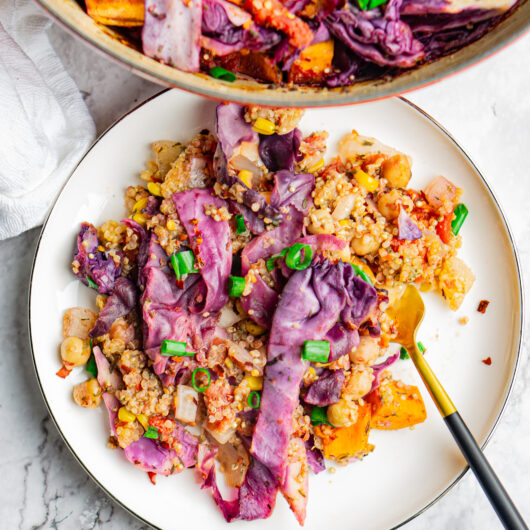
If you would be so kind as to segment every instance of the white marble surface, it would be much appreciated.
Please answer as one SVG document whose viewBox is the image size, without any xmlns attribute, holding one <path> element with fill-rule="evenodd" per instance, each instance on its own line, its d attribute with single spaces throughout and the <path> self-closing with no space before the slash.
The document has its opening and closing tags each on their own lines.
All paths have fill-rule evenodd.
<svg viewBox="0 0 530 530">
<path fill-rule="evenodd" d="M 38 389 L 30 357 L 27 330 L 27 297 L 30 268 L 40 229 L 0 243 L 0 298 L 3 308 L 0 323 L 0 496 L 0 528 L 13 529 L 139 529 L 145 527 L 112 501 L 91 481 L 66 448 L 49 417 Z M 528 203 L 530 184 L 526 179 L 530 146 L 530 34 L 492 58 L 443 82 L 407 95 L 411 100 L 423 108 L 450 130 L 477 163 L 493 187 L 509 219 L 518 245 L 526 277 L 526 285 L 530 287 L 530 209 Z M 101 57 L 54 25 L 50 32 L 52 42 L 81 90 L 101 132 L 123 113 L 160 90 L 157 86 L 138 78 Z M 503 418 L 486 450 L 486 454 L 526 519 L 530 521 L 530 396 L 526 393 L 530 382 L 529 346 L 525 343 L 515 387 Z M 478 529 L 496 529 L 501 527 L 472 475 L 468 475 L 438 503 L 406 526 L 407 530 Z M 407 493 L 397 491 L 396 502 Z"/>
</svg>

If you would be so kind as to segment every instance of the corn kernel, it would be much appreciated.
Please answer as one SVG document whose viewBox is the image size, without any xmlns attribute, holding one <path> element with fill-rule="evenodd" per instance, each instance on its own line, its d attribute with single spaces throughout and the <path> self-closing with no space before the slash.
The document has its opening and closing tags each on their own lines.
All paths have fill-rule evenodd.
<svg viewBox="0 0 530 530">
<path fill-rule="evenodd" d="M 143 197 L 136 202 L 133 207 L 133 213 L 139 212 L 144 209 L 147 205 L 148 203 L 148 199 L 147 197 Z"/>
<path fill-rule="evenodd" d="M 118 412 L 118 417 L 120 421 L 126 422 L 128 423 L 134 421 L 136 418 L 136 416 L 124 407 L 121 407 Z"/>
<path fill-rule="evenodd" d="M 379 182 L 377 179 L 372 177 L 365 172 L 361 170 L 357 170 L 355 174 L 355 178 L 359 184 L 365 188 L 368 192 L 372 192 L 378 189 Z"/>
<path fill-rule="evenodd" d="M 324 167 L 325 163 L 323 158 L 322 158 L 310 168 L 307 170 L 311 173 L 314 173 Z"/>
<path fill-rule="evenodd" d="M 158 197 L 162 196 L 161 188 L 160 184 L 156 182 L 151 181 L 147 183 L 147 187 L 148 191 L 153 195 Z"/>
<path fill-rule="evenodd" d="M 238 174 L 239 179 L 248 187 L 251 188 L 252 186 L 252 177 L 253 175 L 251 171 L 247 170 L 241 170 Z"/>
<path fill-rule="evenodd" d="M 262 335 L 266 330 L 266 328 L 257 324 L 250 320 L 248 320 L 245 325 L 247 331 L 253 335 L 256 336 Z"/>
<path fill-rule="evenodd" d="M 346 219 L 342 219 L 339 221 L 339 225 L 345 227 L 343 226 L 347 226 L 351 223 L 348 222 L 350 221 Z"/>
<path fill-rule="evenodd" d="M 149 429 L 148 428 L 148 417 L 144 414 L 138 414 L 136 417 L 136 418 L 145 430 Z"/>
<path fill-rule="evenodd" d="M 143 214 L 139 213 L 135 213 L 132 218 L 135 221 L 142 226 L 145 225 L 147 220 Z"/>
<path fill-rule="evenodd" d="M 273 135 L 276 131 L 276 127 L 274 123 L 266 119 L 259 117 L 261 118 L 257 118 L 253 125 L 253 129 L 257 132 L 264 135 Z"/>
<path fill-rule="evenodd" d="M 308 372 L 311 377 L 316 377 L 316 372 L 313 366 L 310 366 Z"/>
<path fill-rule="evenodd" d="M 250 375 L 246 375 L 245 379 L 248 383 L 251 391 L 262 390 L 263 386 L 263 377 L 258 377 Z"/>
<path fill-rule="evenodd" d="M 232 369 L 234 365 L 233 366 L 233 361 L 229 358 L 227 357 L 224 362 L 228 369 Z"/>
<path fill-rule="evenodd" d="M 166 224 L 166 228 L 171 231 L 175 230 L 176 228 L 176 224 L 174 220 L 169 219 Z"/>
<path fill-rule="evenodd" d="M 105 252 L 105 248 L 101 245 L 100 245 L 97 247 L 100 252 Z"/>
</svg>

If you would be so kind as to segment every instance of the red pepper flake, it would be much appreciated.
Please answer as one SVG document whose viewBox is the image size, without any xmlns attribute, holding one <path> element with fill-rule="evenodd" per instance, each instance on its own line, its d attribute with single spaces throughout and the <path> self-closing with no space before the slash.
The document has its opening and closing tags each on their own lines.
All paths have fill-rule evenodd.
<svg viewBox="0 0 530 530">
<path fill-rule="evenodd" d="M 491 357 L 487 357 L 487 358 L 482 360 L 481 362 L 488 366 L 490 366 L 492 364 L 492 360 Z"/>
<path fill-rule="evenodd" d="M 63 365 L 60 370 L 56 373 L 56 375 L 62 378 L 66 378 L 71 372 L 71 369 L 69 369 Z"/>
<path fill-rule="evenodd" d="M 487 300 L 481 300 L 478 306 L 477 311 L 483 314 L 485 313 L 488 306 L 490 302 Z"/>
<path fill-rule="evenodd" d="M 156 485 L 156 478 L 157 474 L 154 472 L 147 472 L 149 479 L 153 485 Z"/>
</svg>

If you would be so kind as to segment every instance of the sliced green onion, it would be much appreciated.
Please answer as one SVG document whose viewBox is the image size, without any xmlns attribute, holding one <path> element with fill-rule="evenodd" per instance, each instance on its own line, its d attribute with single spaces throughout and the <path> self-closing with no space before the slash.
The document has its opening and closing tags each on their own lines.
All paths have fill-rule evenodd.
<svg viewBox="0 0 530 530">
<path fill-rule="evenodd" d="M 97 369 L 97 365 L 93 354 L 91 354 L 91 355 L 85 366 L 85 370 L 89 373 L 95 378 L 96 378 L 98 373 Z"/>
<path fill-rule="evenodd" d="M 194 356 L 196 352 L 190 352 L 186 351 L 188 345 L 184 342 L 181 342 L 169 340 L 163 340 L 161 346 L 161 356 Z"/>
<path fill-rule="evenodd" d="M 200 392 L 204 392 L 210 385 L 211 381 L 211 377 L 209 371 L 205 368 L 201 368 L 201 367 L 195 369 L 192 374 L 192 385 L 195 390 L 200 393 Z M 196 382 L 196 378 L 198 373 L 202 373 L 206 374 L 207 378 L 207 382 L 205 386 L 201 387 L 197 386 Z"/>
<path fill-rule="evenodd" d="M 369 8 L 370 0 L 358 0 L 358 4 L 361 10 L 366 10 Z"/>
<path fill-rule="evenodd" d="M 418 348 L 422 354 L 423 353 L 427 350 L 426 349 L 422 343 L 420 342 L 417 343 Z"/>
<path fill-rule="evenodd" d="M 302 358 L 311 362 L 327 363 L 329 359 L 330 351 L 330 345 L 329 341 L 304 341 L 302 352 Z"/>
<path fill-rule="evenodd" d="M 234 297 L 239 297 L 243 294 L 245 287 L 245 278 L 238 276 L 234 276 L 230 275 L 228 279 L 228 292 L 229 296 Z"/>
<path fill-rule="evenodd" d="M 251 408 L 255 409 L 259 408 L 260 402 L 260 396 L 258 392 L 254 391 L 251 391 L 248 398 L 248 403 Z"/>
<path fill-rule="evenodd" d="M 275 255 L 270 258 L 266 260 L 266 266 L 268 271 L 272 271 L 275 267 L 276 266 L 275 261 L 285 255 L 289 249 L 289 247 L 287 247 L 282 250 L 280 254 Z"/>
<path fill-rule="evenodd" d="M 288 249 L 285 260 L 286 265 L 291 269 L 298 270 L 304 270 L 310 266 L 313 255 L 313 251 L 310 245 L 298 243 L 296 243 Z M 302 251 L 304 256 L 303 261 L 302 260 Z"/>
<path fill-rule="evenodd" d="M 370 0 L 369 5 L 369 9 L 373 9 L 387 2 L 387 0 Z"/>
<path fill-rule="evenodd" d="M 242 234 L 247 232 L 247 228 L 245 222 L 244 217 L 242 214 L 238 214 L 235 216 L 236 224 L 236 233 L 238 234 Z"/>
<path fill-rule="evenodd" d="M 88 283 L 89 287 L 90 287 L 97 290 L 99 289 L 98 285 L 87 275 L 85 277 Z"/>
<path fill-rule="evenodd" d="M 147 438 L 154 439 L 158 439 L 159 437 L 159 432 L 157 428 L 156 427 L 148 426 L 147 430 L 146 431 L 143 436 Z"/>
<path fill-rule="evenodd" d="M 373 286 L 373 283 L 368 275 L 364 272 L 362 268 L 355 264 L 351 264 L 353 268 L 356 275 L 357 276 L 367 283 Z"/>
<path fill-rule="evenodd" d="M 409 359 L 410 357 L 407 351 L 404 347 L 401 347 L 400 350 L 400 359 L 403 360 Z"/>
<path fill-rule="evenodd" d="M 195 256 L 191 250 L 186 250 L 184 251 L 178 252 L 171 255 L 170 261 L 178 281 L 186 274 L 198 272 L 198 270 L 195 266 Z"/>
<path fill-rule="evenodd" d="M 313 406 L 310 415 L 310 419 L 312 424 L 316 426 L 322 424 L 326 424 L 332 426 L 330 422 L 328 421 L 327 416 L 327 407 L 321 407 Z"/>
<path fill-rule="evenodd" d="M 221 67 L 217 66 L 211 68 L 209 72 L 211 76 L 217 79 L 221 79 L 230 82 L 232 82 L 236 80 L 236 75 L 232 72 Z"/>
<path fill-rule="evenodd" d="M 456 206 L 454 213 L 455 217 L 451 223 L 452 233 L 457 236 L 468 214 L 468 210 L 465 204 L 461 203 Z"/>
</svg>

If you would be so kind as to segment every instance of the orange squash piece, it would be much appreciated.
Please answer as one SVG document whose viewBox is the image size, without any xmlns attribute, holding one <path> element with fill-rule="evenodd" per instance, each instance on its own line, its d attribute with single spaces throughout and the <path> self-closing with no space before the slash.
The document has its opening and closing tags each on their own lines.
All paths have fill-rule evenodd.
<svg viewBox="0 0 530 530">
<path fill-rule="evenodd" d="M 426 419 L 426 411 L 424 403 L 420 393 L 417 387 L 412 385 L 406 385 L 400 381 L 387 379 L 382 381 L 381 385 L 375 390 L 368 395 L 365 399 L 371 406 L 372 415 L 371 420 L 371 425 L 372 429 L 389 430 L 401 429 L 412 426 L 422 422 Z"/>
<path fill-rule="evenodd" d="M 371 404 L 364 404 L 358 408 L 358 418 L 356 423 L 349 427 L 332 428 L 326 425 L 320 425 L 315 428 L 315 432 L 323 439 L 323 453 L 325 458 L 329 459 L 340 460 L 357 456 L 363 456 L 367 453 L 373 450 L 374 446 L 368 443 L 368 438 L 370 429 L 371 411 Z"/>
<path fill-rule="evenodd" d="M 325 76 L 331 71 L 332 62 L 334 50 L 334 44 L 332 40 L 329 40 L 309 46 L 302 50 L 298 59 L 293 64 L 289 73 L 289 80 L 296 83 L 304 83 L 308 84 L 315 83 L 320 83 Z"/>
<path fill-rule="evenodd" d="M 87 12 L 87 14 L 97 22 L 106 25 L 127 27 L 142 26 L 144 22 L 144 0 L 85 0 Z"/>
</svg>

